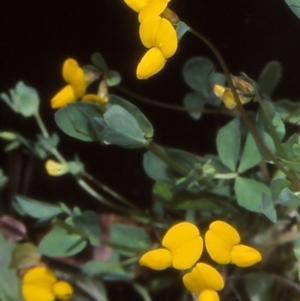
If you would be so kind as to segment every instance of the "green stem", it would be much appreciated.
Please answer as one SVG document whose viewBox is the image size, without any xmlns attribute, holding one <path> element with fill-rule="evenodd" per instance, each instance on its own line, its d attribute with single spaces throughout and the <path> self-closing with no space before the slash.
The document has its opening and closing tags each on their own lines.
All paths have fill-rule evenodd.
<svg viewBox="0 0 300 301">
<path fill-rule="evenodd" d="M 189 31 L 205 43 L 212 51 L 218 60 L 224 72 L 228 82 L 230 88 L 232 92 L 237 105 L 237 109 L 247 126 L 254 139 L 259 146 L 262 150 L 269 158 L 279 170 L 280 170 L 298 187 L 300 187 L 300 180 L 292 173 L 286 169 L 280 163 L 272 153 L 266 146 L 258 133 L 252 123 L 245 110 L 244 109 L 232 80 L 229 70 L 222 56 L 215 46 L 204 36 L 192 28 L 190 28 Z"/>
<path fill-rule="evenodd" d="M 188 174 L 189 170 L 186 168 L 182 166 L 175 161 L 168 157 L 165 152 L 158 147 L 155 143 L 151 142 L 149 144 L 145 146 L 147 149 L 160 159 L 170 167 L 174 170 L 180 174 L 184 176 Z"/>
<path fill-rule="evenodd" d="M 38 111 L 34 114 L 34 116 L 42 133 L 45 138 L 49 138 L 50 136 L 41 117 Z"/>
</svg>

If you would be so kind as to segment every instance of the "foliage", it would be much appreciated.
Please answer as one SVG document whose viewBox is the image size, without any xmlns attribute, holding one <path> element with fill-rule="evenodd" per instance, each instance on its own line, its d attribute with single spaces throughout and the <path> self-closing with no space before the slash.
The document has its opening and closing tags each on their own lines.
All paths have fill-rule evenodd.
<svg viewBox="0 0 300 301">
<path fill-rule="evenodd" d="M 52 109 L 59 109 L 53 114 L 59 133 L 47 129 L 39 111 L 41 102 L 37 90 L 20 81 L 7 93 L 0 93 L 0 99 L 22 118 L 34 118 L 39 132 L 34 137 L 31 133 L 21 134 L 1 126 L 0 138 L 5 141 L 4 152 L 20 150 L 44 163 L 48 177 L 68 177 L 85 192 L 87 197 L 101 205 L 101 211 L 73 195 L 75 202 L 71 205 L 60 199 L 49 202 L 49 198 L 37 199 L 31 195 L 14 194 L 12 201 L 4 192 L 0 204 L 0 301 L 22 301 L 21 286 L 34 269 L 51 274 L 49 287 L 59 279 L 65 280 L 74 287 L 74 301 L 111 300 L 107 290 L 110 286 L 125 285 L 131 288 L 131 299 L 150 301 L 161 297 L 165 300 L 192 300 L 192 294 L 218 299 L 216 292 L 224 288 L 220 293 L 220 300 L 273 300 L 296 299 L 300 289 L 300 235 L 298 230 L 300 199 L 300 136 L 287 125 L 299 122 L 300 104 L 287 99 L 271 99 L 283 75 L 280 62 L 273 61 L 264 66 L 257 80 L 249 78 L 245 73 L 235 76 L 231 75 L 223 58 L 209 40 L 180 20 L 174 12 L 167 7 L 169 1 L 157 0 L 124 0 L 138 14 L 141 41 L 148 50 L 138 67 L 137 76 L 144 79 L 155 75 L 176 52 L 183 40 L 184 35 L 193 34 L 208 46 L 216 57 L 222 69 L 215 65 L 211 59 L 200 56 L 189 58 L 182 68 L 183 80 L 187 86 L 181 109 L 196 124 L 204 126 L 202 116 L 210 114 L 212 120 L 222 120 L 215 137 L 216 152 L 195 154 L 188 149 L 177 149 L 156 143 L 156 129 L 134 101 L 131 93 L 118 95 L 121 76 L 117 71 L 111 70 L 101 53 L 91 55 L 91 63 L 81 67 L 75 59 L 68 58 L 63 64 L 62 73 L 67 85 L 55 95 L 52 101 Z M 131 151 L 137 149 L 144 150 L 142 164 L 145 173 L 153 183 L 150 206 L 146 209 L 125 198 L 117 191 L 90 174 L 74 150 L 74 160 L 67 160 L 60 151 L 61 143 L 67 136 L 83 144 L 91 142 L 85 146 L 98 149 L 118 147 Z M 255 257 L 252 268 L 237 268 L 231 264 L 237 263 L 241 267 L 247 266 L 243 260 L 248 251 Z M 10 184 L 11 179 L 0 169 L 0 192 Z M 183 224 L 188 227 L 171 235 L 173 239 L 162 239 L 162 248 L 158 248 L 162 237 L 168 237 L 175 227 Z M 300 19 L 299 1 L 285 1 Z M 196 259 L 182 265 L 181 259 L 189 258 L 190 249 L 191 245 Z M 215 275 L 216 283 L 201 276 L 202 271 Z M 98 82 L 98 90 L 94 93 L 87 92 L 93 82 Z M 31 287 L 24 301 L 31 301 L 35 291 Z M 59 293 L 51 293 L 49 301 L 59 298 Z M 154 267 L 162 272 L 151 272 L 146 267 Z M 220 266 L 211 262 L 209 256 L 218 263 L 231 265 Z M 69 295 L 63 289 L 62 301 Z M 183 266 L 184 274 L 175 269 Z M 207 137 L 201 137 L 201 143 L 205 143 Z M 240 245 L 240 235 L 246 244 Z M 226 256 L 226 261 L 215 260 Z M 202 263 L 196 263 L 200 256 Z"/>
</svg>

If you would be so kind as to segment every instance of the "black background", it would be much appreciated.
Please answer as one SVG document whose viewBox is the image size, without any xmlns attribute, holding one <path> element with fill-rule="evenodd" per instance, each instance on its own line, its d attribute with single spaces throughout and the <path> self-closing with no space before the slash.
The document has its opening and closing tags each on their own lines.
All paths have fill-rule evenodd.
<svg viewBox="0 0 300 301">
<path fill-rule="evenodd" d="M 122 76 L 122 85 L 130 90 L 165 103 L 181 105 L 183 97 L 189 90 L 183 82 L 181 72 L 184 61 L 193 56 L 207 56 L 215 62 L 215 58 L 203 43 L 190 34 L 186 34 L 180 43 L 177 53 L 168 61 L 165 67 L 160 73 L 145 81 L 138 81 L 135 76 L 136 65 L 145 51 L 139 40 L 137 14 L 124 4 L 123 0 L 46 0 L 42 1 L 24 0 L 0 1 L 0 67 L 1 72 L 0 91 L 4 92 L 11 88 L 20 80 L 37 89 L 41 98 L 41 113 L 51 131 L 57 132 L 62 138 L 60 148 L 68 159 L 72 160 L 77 153 L 85 164 L 88 171 L 135 202 L 142 205 L 147 204 L 151 199 L 152 182 L 145 174 L 142 168 L 142 156 L 144 150 L 126 150 L 111 146 L 104 146 L 94 143 L 84 143 L 68 137 L 61 133 L 55 124 L 49 100 L 64 84 L 61 74 L 61 67 L 64 60 L 69 57 L 73 57 L 82 65 L 90 62 L 90 55 L 97 51 L 102 53 L 111 68 L 119 71 Z M 223 55 L 232 73 L 237 74 L 242 71 L 255 80 L 267 61 L 278 60 L 283 64 L 284 76 L 275 94 L 276 98 L 285 97 L 297 100 L 300 93 L 299 69 L 300 65 L 300 21 L 291 11 L 283 0 L 172 0 L 169 5 L 183 21 L 211 39 Z M 17 151 L 10 154 L 3 154 L 1 162 L 5 171 L 10 177 L 8 196 L 14 193 L 23 193 L 29 196 L 49 201 L 59 200 L 77 204 L 83 207 L 92 205 L 91 200 L 75 186 L 72 177 L 51 178 L 45 174 L 44 163 Z M 208 152 L 215 152 L 215 137 L 217 129 L 227 120 L 209 115 L 196 122 L 189 118 L 187 114 L 150 106 L 127 97 L 140 107 L 155 127 L 155 141 L 166 146 L 184 149 L 202 155 Z M 0 130 L 15 129 L 33 139 L 37 129 L 33 120 L 27 120 L 10 112 L 5 104 L 0 105 Z M 113 90 L 115 94 L 123 95 L 119 91 Z"/>
</svg>

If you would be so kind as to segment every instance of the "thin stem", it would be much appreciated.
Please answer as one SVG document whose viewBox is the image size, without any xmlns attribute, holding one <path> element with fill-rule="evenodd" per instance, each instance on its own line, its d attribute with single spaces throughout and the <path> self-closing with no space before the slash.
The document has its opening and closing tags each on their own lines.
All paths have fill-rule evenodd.
<svg viewBox="0 0 300 301">
<path fill-rule="evenodd" d="M 249 130 L 257 144 L 261 147 L 262 151 L 265 153 L 278 169 L 282 171 L 297 187 L 300 187 L 300 180 L 292 173 L 286 169 L 280 163 L 272 153 L 266 146 L 258 133 L 252 123 L 245 110 L 244 109 L 232 80 L 229 70 L 222 56 L 215 46 L 204 36 L 192 28 L 190 28 L 189 31 L 204 42 L 212 51 L 218 60 L 224 72 L 230 88 L 232 92 L 237 105 L 237 109 L 247 126 Z"/>
<path fill-rule="evenodd" d="M 45 138 L 49 138 L 50 136 L 41 117 L 38 111 L 34 114 L 34 116 L 42 133 Z"/>
<path fill-rule="evenodd" d="M 168 157 L 165 152 L 158 147 L 155 143 L 151 142 L 149 144 L 145 146 L 147 149 L 160 159 L 174 170 L 180 174 L 184 176 L 188 174 L 189 170 L 186 168 L 182 166 L 175 161 Z"/>
</svg>

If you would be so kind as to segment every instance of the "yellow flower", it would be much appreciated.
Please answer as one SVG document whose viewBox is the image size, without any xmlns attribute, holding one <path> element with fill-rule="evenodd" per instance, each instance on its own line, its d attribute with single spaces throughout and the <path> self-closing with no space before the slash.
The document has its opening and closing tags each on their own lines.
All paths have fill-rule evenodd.
<svg viewBox="0 0 300 301">
<path fill-rule="evenodd" d="M 69 103 L 73 102 L 81 98 L 85 101 L 99 102 L 101 104 L 107 104 L 107 99 L 100 98 L 99 96 L 92 94 L 84 95 L 87 87 L 87 83 L 83 69 L 79 66 L 75 59 L 69 59 L 65 60 L 62 70 L 63 79 L 70 84 L 66 86 L 55 95 L 51 100 L 51 106 L 54 110 L 65 106 Z"/>
<path fill-rule="evenodd" d="M 146 79 L 160 71 L 164 66 L 166 62 L 167 58 L 171 57 L 176 51 L 178 42 L 176 32 L 174 28 L 170 22 L 166 19 L 159 16 L 150 16 L 141 23 L 139 32 L 141 40 L 144 46 L 151 49 L 147 51 L 143 58 L 141 60 L 137 68 L 137 79 Z"/>
<path fill-rule="evenodd" d="M 51 159 L 50 159 L 48 160 L 47 160 L 45 165 L 47 173 L 52 176 L 60 176 L 64 174 L 68 173 L 69 169 L 67 165 L 65 164 L 60 163 Z"/>
<path fill-rule="evenodd" d="M 221 275 L 216 269 L 209 265 L 202 263 L 198 263 L 192 271 L 188 273 L 183 276 L 183 282 L 186 288 L 192 292 L 198 294 L 198 301 L 218 301 L 219 299 L 218 293 L 216 291 L 222 290 L 224 286 L 224 281 Z"/>
<path fill-rule="evenodd" d="M 255 249 L 251 247 L 244 245 L 239 244 L 240 242 L 240 237 L 237 231 L 233 227 L 226 223 L 221 221 L 214 221 L 210 226 L 208 230 L 205 235 L 205 240 L 206 248 L 211 258 L 215 261 L 220 264 L 226 264 L 231 263 L 235 264 L 240 267 L 245 267 L 250 266 L 262 260 L 261 254 Z"/>
<path fill-rule="evenodd" d="M 164 237 L 162 241 L 163 248 L 161 248 L 147 252 L 141 257 L 139 261 L 141 265 L 146 266 L 155 270 L 162 270 L 172 266 L 176 269 L 181 270 L 187 269 L 191 267 L 200 257 L 202 253 L 203 249 L 203 240 L 200 236 L 198 228 L 194 225 L 190 223 L 186 222 L 182 222 L 175 225 L 168 230 Z"/>
<path fill-rule="evenodd" d="M 53 272 L 45 267 L 39 266 L 30 269 L 26 272 L 22 280 L 22 294 L 25 301 L 54 301 L 56 298 L 64 301 L 69 299 L 73 295 L 73 290 L 70 284 L 64 281 L 58 281 L 56 277 Z"/>
<path fill-rule="evenodd" d="M 63 65 L 62 72 L 64 80 L 70 84 L 66 86 L 52 98 L 51 103 L 52 108 L 55 109 L 60 108 L 66 105 L 71 102 L 75 101 L 84 95 L 87 87 L 85 77 L 83 70 L 79 67 L 77 62 L 73 59 L 67 59 Z"/>
</svg>

